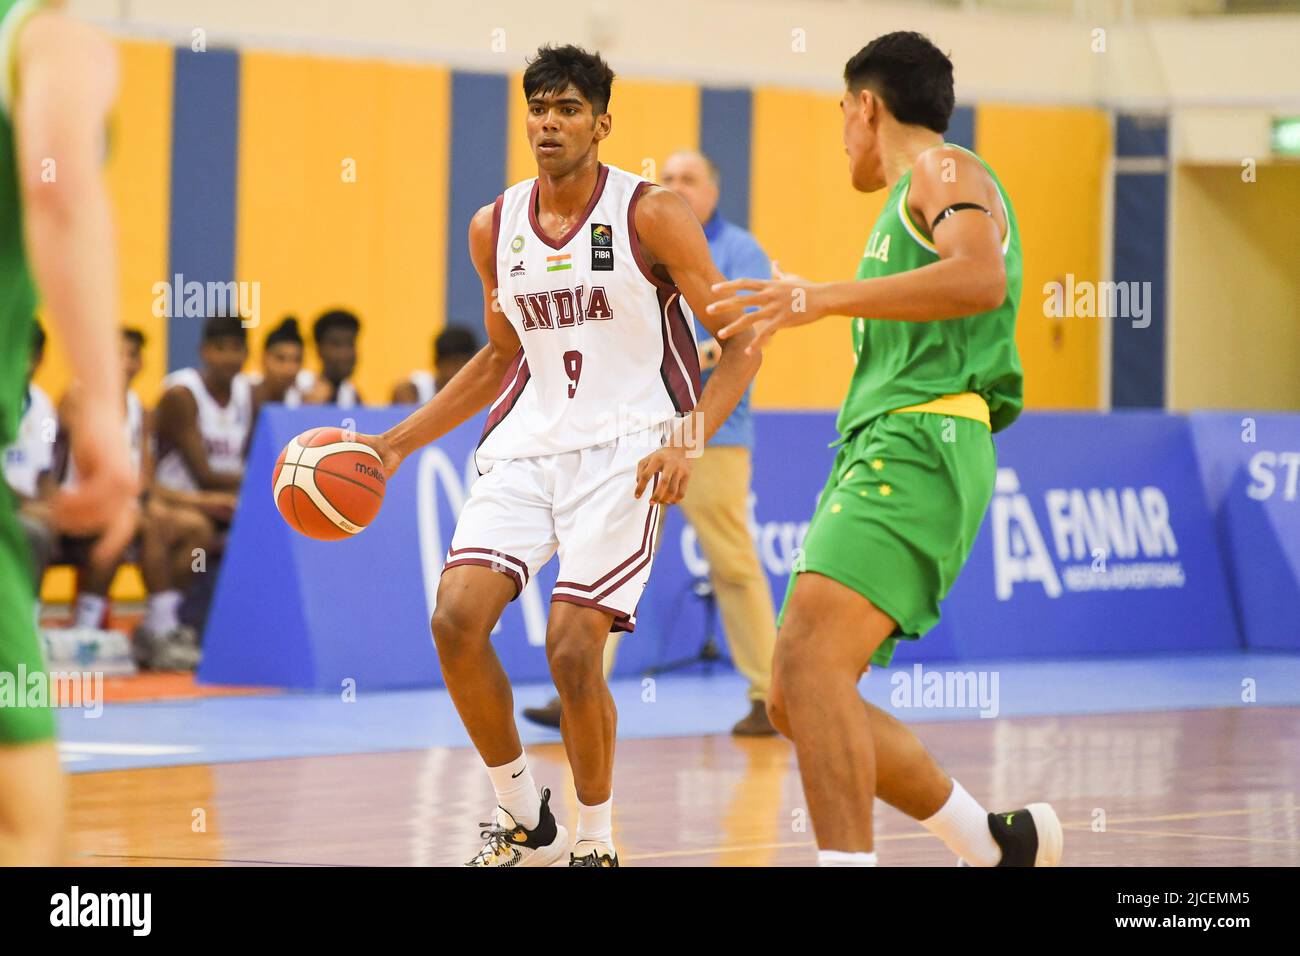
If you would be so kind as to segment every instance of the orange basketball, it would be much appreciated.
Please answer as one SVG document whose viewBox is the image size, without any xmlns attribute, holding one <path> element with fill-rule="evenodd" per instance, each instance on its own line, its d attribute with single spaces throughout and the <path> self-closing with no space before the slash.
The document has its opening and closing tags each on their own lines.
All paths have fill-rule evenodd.
<svg viewBox="0 0 1300 956">
<path fill-rule="evenodd" d="M 339 540 L 358 534 L 374 519 L 383 501 L 386 475 L 379 455 L 369 446 L 348 438 L 340 428 L 320 427 L 303 432 L 288 443 L 277 460 L 273 478 L 273 493 L 279 512 L 290 526 L 306 536 L 320 540 Z"/>
</svg>

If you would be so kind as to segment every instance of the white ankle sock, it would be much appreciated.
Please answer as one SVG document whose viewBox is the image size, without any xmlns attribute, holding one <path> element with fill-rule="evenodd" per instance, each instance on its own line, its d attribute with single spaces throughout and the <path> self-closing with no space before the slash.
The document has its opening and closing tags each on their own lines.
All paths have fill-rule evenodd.
<svg viewBox="0 0 1300 956">
<path fill-rule="evenodd" d="M 875 852 L 851 852 L 827 850 L 818 850 L 818 867 L 848 867 L 852 866 L 865 867 L 877 867 L 877 857 Z"/>
<path fill-rule="evenodd" d="M 183 595 L 179 590 L 170 590 L 150 594 L 148 598 L 144 625 L 150 630 L 158 634 L 163 634 L 179 626 L 178 614 Z"/>
<path fill-rule="evenodd" d="M 598 805 L 588 806 L 579 801 L 578 825 L 575 841 L 592 840 L 612 847 L 612 793 L 610 798 Z"/>
<path fill-rule="evenodd" d="M 993 838 L 989 828 L 987 810 L 977 801 L 954 778 L 952 792 L 942 808 L 930 818 L 920 821 L 922 826 L 940 838 L 955 853 L 973 867 L 995 867 L 1002 857 L 1002 851 Z"/>
<path fill-rule="evenodd" d="M 540 819 L 540 795 L 527 764 L 526 753 L 522 752 L 519 757 L 507 764 L 496 767 L 487 767 L 497 798 L 498 804 L 510 814 L 517 823 L 530 830 L 536 827 Z"/>
<path fill-rule="evenodd" d="M 82 593 L 77 596 L 74 626 L 78 628 L 89 628 L 98 629 L 101 625 L 107 604 L 107 598 L 103 596 L 89 593 Z"/>
</svg>

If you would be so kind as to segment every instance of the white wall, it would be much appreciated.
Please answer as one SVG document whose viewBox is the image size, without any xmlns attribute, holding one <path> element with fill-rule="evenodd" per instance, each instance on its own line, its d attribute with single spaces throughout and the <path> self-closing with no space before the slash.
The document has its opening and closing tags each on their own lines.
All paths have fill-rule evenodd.
<svg viewBox="0 0 1300 956">
<path fill-rule="evenodd" d="M 835 89 L 845 60 L 873 36 L 895 29 L 920 29 L 954 55 L 960 99 L 1137 106 L 1262 106 L 1300 109 L 1300 16 L 1205 17 L 1139 20 L 1112 19 L 1113 3 L 1083 3 L 1080 18 L 1059 13 L 975 12 L 910 3 L 851 0 L 445 0 L 70 0 L 70 9 L 127 33 L 188 42 L 194 27 L 206 29 L 209 42 L 436 61 L 458 66 L 507 71 L 521 68 L 524 57 L 544 41 L 575 42 L 602 50 L 619 73 L 748 85 L 759 83 Z M 1098 29 L 1104 30 L 1105 52 L 1094 52 Z"/>
</svg>

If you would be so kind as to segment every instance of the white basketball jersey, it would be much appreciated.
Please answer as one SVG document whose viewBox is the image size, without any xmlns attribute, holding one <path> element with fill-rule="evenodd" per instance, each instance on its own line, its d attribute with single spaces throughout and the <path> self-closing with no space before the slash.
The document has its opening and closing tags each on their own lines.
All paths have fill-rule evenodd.
<svg viewBox="0 0 1300 956">
<path fill-rule="evenodd" d="M 44 391 L 36 384 L 29 384 L 16 439 L 4 452 L 4 478 L 13 490 L 29 498 L 37 497 L 39 474 L 51 470 L 53 463 L 54 438 L 57 428 L 57 415 L 54 405 Z"/>
<path fill-rule="evenodd" d="M 124 432 L 127 441 L 133 468 L 139 474 L 142 462 L 144 435 L 144 411 L 140 400 L 134 391 L 127 390 Z M 67 469 L 63 482 L 66 487 L 74 487 L 78 481 L 78 475 L 75 457 L 69 455 Z"/>
<path fill-rule="evenodd" d="M 634 224 L 635 203 L 651 183 L 616 167 L 599 165 L 595 189 L 584 215 L 565 236 L 555 240 L 542 233 L 537 219 L 538 185 L 535 179 L 511 186 L 495 203 L 494 222 L 498 300 L 523 345 L 491 406 L 478 451 L 478 466 L 496 460 L 556 454 L 600 444 L 662 422 L 694 407 L 700 392 L 700 376 L 693 328 L 678 288 L 653 275 L 641 255 Z"/>
<path fill-rule="evenodd" d="M 434 372 L 426 370 L 417 370 L 410 373 L 409 380 L 416 390 L 417 394 L 417 402 L 422 405 L 428 402 L 436 392 L 436 384 Z"/>
<path fill-rule="evenodd" d="M 361 403 L 355 387 L 351 379 L 347 379 L 339 384 L 334 404 L 341 408 L 347 409 L 359 407 Z M 298 373 L 294 387 L 299 395 L 299 404 L 301 404 L 301 396 L 305 395 L 311 391 L 318 379 L 317 373 L 305 368 Z"/>
<path fill-rule="evenodd" d="M 302 404 L 302 394 L 295 383 L 287 388 L 281 402 L 286 408 L 299 408 Z M 264 379 L 263 373 L 259 371 L 241 373 L 254 388 L 261 385 Z"/>
<path fill-rule="evenodd" d="M 198 410 L 197 421 L 210 466 L 215 472 L 242 473 L 244 447 L 252 422 L 252 396 L 250 383 L 244 375 L 236 375 L 232 383 L 230 400 L 223 406 L 209 393 L 198 371 L 192 367 L 171 372 L 163 381 L 164 390 L 180 384 L 194 395 Z M 164 487 L 185 491 L 200 490 L 178 449 L 172 448 L 164 451 L 158 459 L 155 471 L 155 480 Z"/>
</svg>

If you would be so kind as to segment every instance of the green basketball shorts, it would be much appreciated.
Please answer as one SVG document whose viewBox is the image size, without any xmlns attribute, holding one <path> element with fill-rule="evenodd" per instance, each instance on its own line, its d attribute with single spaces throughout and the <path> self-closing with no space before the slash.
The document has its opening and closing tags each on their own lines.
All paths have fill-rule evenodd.
<svg viewBox="0 0 1300 956">
<path fill-rule="evenodd" d="M 781 615 L 782 620 L 799 572 L 813 572 L 834 579 L 867 598 L 897 623 L 895 631 L 876 651 L 870 663 L 887 666 L 900 639 L 915 640 L 937 624 L 941 605 L 967 558 L 992 495 L 997 460 L 989 427 L 974 419 L 924 412 L 906 412 L 881 415 L 852 434 L 840 447 L 791 574 Z"/>
</svg>

